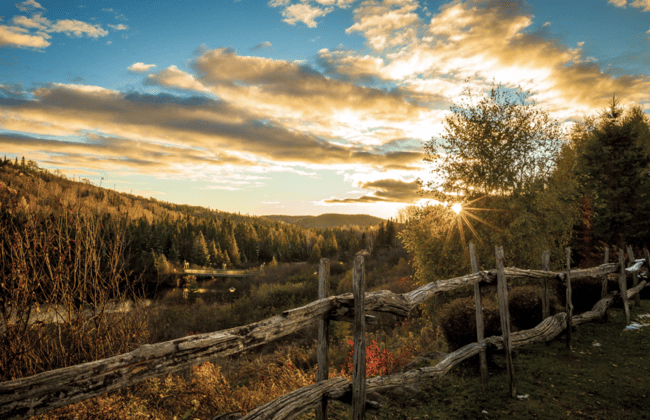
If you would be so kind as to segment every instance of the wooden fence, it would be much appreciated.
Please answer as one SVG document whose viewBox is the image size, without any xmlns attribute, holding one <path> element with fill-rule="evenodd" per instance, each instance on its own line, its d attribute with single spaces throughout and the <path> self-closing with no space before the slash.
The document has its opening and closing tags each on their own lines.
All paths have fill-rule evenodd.
<svg viewBox="0 0 650 420">
<path fill-rule="evenodd" d="M 328 297 L 329 263 L 326 259 L 321 260 L 319 280 L 319 300 L 259 322 L 227 330 L 190 336 L 152 345 L 145 345 L 131 352 L 105 359 L 50 371 L 0 384 L 0 418 L 14 419 L 29 417 L 125 387 L 152 378 L 178 372 L 188 367 L 221 357 L 235 355 L 318 323 L 319 327 L 317 383 L 287 394 L 252 411 L 241 420 L 290 418 L 312 407 L 316 407 L 318 419 L 326 419 L 327 399 L 339 400 L 352 404 L 353 419 L 363 419 L 366 407 L 377 405 L 366 400 L 366 393 L 416 384 L 441 377 L 456 364 L 470 357 L 479 355 L 481 362 L 481 374 L 484 388 L 488 378 L 485 350 L 489 346 L 505 350 L 506 354 L 511 393 L 515 395 L 515 379 L 511 356 L 512 348 L 536 342 L 548 342 L 566 330 L 568 346 L 571 342 L 571 326 L 602 318 L 617 298 L 617 293 L 606 295 L 589 311 L 576 316 L 572 315 L 571 281 L 580 278 L 602 278 L 605 288 L 607 275 L 617 273 L 627 321 L 629 325 L 628 299 L 634 296 L 638 305 L 638 294 L 647 282 L 638 282 L 637 273 L 644 260 L 635 260 L 632 250 L 628 248 L 628 255 L 632 266 L 626 269 L 623 251 L 619 251 L 618 262 L 610 263 L 607 249 L 604 264 L 593 268 L 572 270 L 570 266 L 570 252 L 567 248 L 567 270 L 559 272 L 551 272 L 548 250 L 542 257 L 542 270 L 527 270 L 503 267 L 503 248 L 496 248 L 496 270 L 479 271 L 473 247 L 470 243 L 472 274 L 447 280 L 433 282 L 408 293 L 396 294 L 385 290 L 365 293 L 364 259 L 361 255 L 354 260 L 352 293 Z M 412 309 L 437 294 L 472 285 L 475 291 L 478 340 L 447 355 L 434 366 L 425 367 L 393 375 L 365 378 L 365 328 L 366 312 L 371 311 L 407 316 Z M 507 305 L 507 281 L 515 277 L 541 280 L 544 320 L 535 328 L 510 334 L 510 323 Z M 342 377 L 327 380 L 327 341 L 329 320 L 354 320 L 354 356 L 352 382 Z M 503 335 L 483 338 L 481 287 L 496 281 Z M 567 286 L 567 310 L 549 317 L 548 280 L 558 281 Z M 626 290 L 626 271 L 633 273 L 633 288 Z M 645 262 L 650 259 L 645 249 Z"/>
</svg>

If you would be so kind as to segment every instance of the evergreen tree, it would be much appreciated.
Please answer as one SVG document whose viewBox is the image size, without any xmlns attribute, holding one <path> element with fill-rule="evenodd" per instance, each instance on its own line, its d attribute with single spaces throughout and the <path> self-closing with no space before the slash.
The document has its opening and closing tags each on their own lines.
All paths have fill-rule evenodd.
<svg viewBox="0 0 650 420">
<path fill-rule="evenodd" d="M 317 244 L 313 246 L 312 251 L 309 258 L 309 263 L 312 264 L 317 264 L 320 262 L 321 256 L 321 252 L 320 248 Z"/>
<path fill-rule="evenodd" d="M 240 256 L 240 252 L 233 232 L 232 224 L 228 223 L 222 223 L 222 228 L 220 237 L 221 241 L 221 247 L 222 251 L 228 255 L 229 261 L 236 265 L 240 264 L 241 260 Z"/>
<path fill-rule="evenodd" d="M 223 260 L 222 253 L 218 245 L 216 245 L 214 241 L 210 241 L 208 246 L 209 256 L 209 265 L 214 268 L 220 268 L 224 261 Z"/>
<path fill-rule="evenodd" d="M 647 118 L 638 107 L 625 113 L 614 98 L 609 107 L 601 116 L 599 121 L 586 140 L 579 158 L 577 169 L 579 174 L 583 175 L 591 209 L 589 216 L 593 216 L 593 231 L 595 238 L 609 244 L 621 245 L 628 243 L 643 245 L 650 235 L 650 153 L 650 125 Z"/>
<path fill-rule="evenodd" d="M 171 241 L 168 253 L 168 260 L 174 263 L 178 262 L 180 259 L 180 253 L 178 244 L 178 240 L 175 234 L 171 236 Z"/>
<path fill-rule="evenodd" d="M 209 262 L 209 252 L 207 244 L 201 231 L 195 236 L 194 243 L 193 262 L 200 266 L 207 266 Z"/>
</svg>

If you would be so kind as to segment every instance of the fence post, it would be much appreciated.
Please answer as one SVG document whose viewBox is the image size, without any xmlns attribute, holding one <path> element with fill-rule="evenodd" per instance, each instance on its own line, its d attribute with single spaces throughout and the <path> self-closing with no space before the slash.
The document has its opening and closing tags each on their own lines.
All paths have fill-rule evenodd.
<svg viewBox="0 0 650 420">
<path fill-rule="evenodd" d="M 608 292 L 608 274 L 606 274 L 602 276 L 601 291 L 601 299 L 605 298 L 607 296 Z M 608 264 L 609 262 L 609 247 L 605 247 L 604 264 Z M 608 318 L 608 313 L 606 309 L 603 316 L 601 319 L 602 322 L 607 322 Z"/>
<path fill-rule="evenodd" d="M 550 316 L 550 298 L 549 291 L 548 278 L 542 278 L 542 289 L 541 293 L 542 309 L 542 319 L 544 320 Z M 546 250 L 542 256 L 542 271 L 551 271 L 550 260 L 550 250 Z M 545 344 L 546 346 L 550 346 L 550 341 L 546 341 Z"/>
<path fill-rule="evenodd" d="M 629 266 L 633 266 L 634 265 L 636 260 L 634 254 L 632 247 L 629 244 L 627 247 L 627 252 L 629 260 Z M 633 283 L 633 287 L 636 287 L 638 284 L 638 275 L 636 271 L 632 272 Z M 635 306 L 638 308 L 640 305 L 640 293 L 635 294 Z"/>
<path fill-rule="evenodd" d="M 477 341 L 482 347 L 479 353 L 480 367 L 483 391 L 487 391 L 488 372 L 486 354 L 486 350 L 484 340 L 484 323 L 482 309 L 481 282 L 476 282 L 474 286 L 475 307 L 476 315 Z M 472 273 L 475 274 L 479 272 L 478 263 L 474 244 L 470 242 L 469 247 L 470 258 Z"/>
<path fill-rule="evenodd" d="M 317 361 L 318 366 L 317 373 L 317 382 L 328 380 L 329 360 L 329 338 L 328 334 L 329 330 L 329 319 L 326 317 L 318 321 L 318 328 Z M 319 272 L 318 299 L 323 299 L 328 297 L 329 289 L 329 282 L 330 272 L 329 259 L 323 257 L 320 261 Z M 327 398 L 323 398 L 320 405 L 316 406 L 316 420 L 327 420 Z"/>
<path fill-rule="evenodd" d="M 619 248 L 619 263 L 620 267 L 619 276 L 619 285 L 621 296 L 623 301 L 624 309 L 626 317 L 626 325 L 630 325 L 630 315 L 628 299 L 627 292 L 627 284 L 625 268 L 625 257 L 623 249 Z"/>
<path fill-rule="evenodd" d="M 545 319 L 550 316 L 550 302 L 548 284 L 548 278 L 542 278 L 542 318 Z M 550 271 L 550 250 L 548 250 L 543 253 L 542 258 L 542 271 Z"/>
<path fill-rule="evenodd" d="M 497 284 L 497 289 L 499 309 L 503 340 L 503 345 L 505 353 L 509 383 L 510 393 L 512 397 L 516 397 L 516 390 L 514 374 L 514 368 L 512 360 L 512 346 L 510 334 L 510 317 L 508 305 L 508 300 L 507 283 L 504 270 L 504 254 L 503 247 L 496 247 Z"/>
<path fill-rule="evenodd" d="M 353 292 L 355 309 L 354 310 L 354 347 L 352 385 L 352 420 L 364 420 L 365 415 L 366 389 L 366 361 L 365 330 L 365 286 L 364 257 L 360 255 L 355 258 L 353 272 Z"/>
<path fill-rule="evenodd" d="M 572 349 L 571 340 L 572 326 L 573 308 L 572 297 L 571 274 L 571 250 L 568 246 L 566 249 L 566 265 L 567 269 L 566 274 L 566 318 L 567 330 L 566 343 L 567 349 Z"/>
<path fill-rule="evenodd" d="M 601 299 L 607 296 L 608 292 L 608 274 L 604 275 L 602 279 L 601 292 Z M 609 262 L 609 248 L 605 246 L 605 249 L 604 264 L 608 264 Z M 605 321 L 607 319 L 607 315 L 605 315 L 604 317 Z"/>
</svg>

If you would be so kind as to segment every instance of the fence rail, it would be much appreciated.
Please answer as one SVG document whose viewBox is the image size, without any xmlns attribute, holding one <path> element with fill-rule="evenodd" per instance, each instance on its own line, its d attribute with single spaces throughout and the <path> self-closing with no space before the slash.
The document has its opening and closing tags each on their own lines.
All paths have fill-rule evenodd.
<svg viewBox="0 0 650 420">
<path fill-rule="evenodd" d="M 251 324 L 222 331 L 190 336 L 152 345 L 145 345 L 131 352 L 101 360 L 41 373 L 33 376 L 0 383 L 0 418 L 25 418 L 135 384 L 145 380 L 174 373 L 190 366 L 220 357 L 235 355 L 325 320 L 353 320 L 355 316 L 355 301 L 352 292 L 342 295 L 323 298 L 302 307 L 286 311 L 277 316 Z M 561 272 L 507 268 L 476 272 L 465 276 L 430 283 L 411 292 L 400 294 L 384 291 L 363 293 L 365 311 L 383 312 L 404 316 L 421 303 L 438 294 L 466 286 L 506 281 L 513 278 L 553 279 L 567 285 L 567 279 L 598 278 L 616 272 L 625 278 L 625 262 L 619 259 L 619 263 L 608 263 L 592 268 Z M 326 379 L 319 376 L 321 382 L 286 395 L 249 413 L 245 418 L 289 418 L 311 406 L 322 403 L 323 398 L 351 401 L 352 383 L 343 378 Z M 442 376 L 454 365 L 485 350 L 486 346 L 503 347 L 504 337 L 489 337 L 478 343 L 473 343 L 450 354 L 435 366 L 395 375 L 366 379 L 363 368 L 363 383 L 366 389 L 355 401 L 362 400 L 359 410 L 364 411 L 366 392 L 406 385 Z M 510 339 L 512 348 L 539 341 L 550 341 L 567 328 L 566 313 L 559 313 L 530 330 L 513 333 Z M 614 295 L 600 300 L 592 311 L 570 318 L 573 325 L 599 318 L 614 301 Z M 636 295 L 645 285 L 645 281 L 622 294 L 629 322 L 628 298 Z M 363 257 L 357 257 L 354 275 L 358 277 L 356 266 L 359 259 L 363 266 Z M 354 346 L 362 350 L 354 353 L 362 353 L 366 346 Z M 363 283 L 363 269 L 360 274 Z"/>
</svg>

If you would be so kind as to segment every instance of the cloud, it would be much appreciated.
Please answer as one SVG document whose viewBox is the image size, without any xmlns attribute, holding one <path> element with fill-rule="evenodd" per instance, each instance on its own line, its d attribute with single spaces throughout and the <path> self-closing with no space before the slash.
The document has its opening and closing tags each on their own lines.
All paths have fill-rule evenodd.
<svg viewBox="0 0 650 420">
<path fill-rule="evenodd" d="M 123 24 L 114 25 L 112 24 L 107 24 L 107 26 L 117 31 L 123 30 L 127 30 L 128 28 L 128 26 Z"/>
<path fill-rule="evenodd" d="M 626 8 L 627 5 L 634 7 L 643 9 L 644 12 L 650 12 L 650 0 L 636 0 L 629 2 L 626 0 L 609 0 L 608 4 L 609 3 L 617 7 Z"/>
<path fill-rule="evenodd" d="M 379 89 L 359 86 L 349 82 L 330 79 L 311 68 L 287 61 L 248 56 L 241 56 L 232 50 L 222 48 L 206 52 L 195 61 L 194 66 L 198 73 L 196 79 L 216 96 L 274 120 L 283 121 L 294 129 L 304 130 L 308 124 L 313 135 L 345 138 L 349 143 L 380 144 L 395 138 L 385 139 L 381 136 L 386 127 L 402 129 L 402 137 L 429 138 L 431 127 L 441 121 L 441 116 L 435 111 L 411 104 L 400 94 Z M 149 82 L 157 80 L 158 76 L 153 76 Z M 426 135 L 422 131 L 430 131 Z"/>
<path fill-rule="evenodd" d="M 606 105 L 608 99 L 614 93 L 632 103 L 642 103 L 650 99 L 650 77 L 642 74 L 614 76 L 604 71 L 589 58 L 583 58 L 581 48 L 569 48 L 541 32 L 530 32 L 534 17 L 530 8 L 522 2 L 505 2 L 494 0 L 457 1 L 441 6 L 427 24 L 419 19 L 416 14 L 417 2 L 409 0 L 366 0 L 355 11 L 355 24 L 346 30 L 350 33 L 360 31 L 377 54 L 362 57 L 342 50 L 319 52 L 319 63 L 331 74 L 354 80 L 358 77 L 364 80 L 378 80 L 395 84 L 402 95 L 414 104 L 438 108 L 446 102 L 445 98 L 459 98 L 464 79 L 471 78 L 474 87 L 481 90 L 492 78 L 511 87 L 519 86 L 534 93 L 534 99 L 557 118 L 570 119 L 593 113 Z M 381 58 L 383 62 L 371 58 Z"/>
<path fill-rule="evenodd" d="M 157 66 L 154 64 L 145 64 L 142 62 L 137 62 L 128 67 L 128 71 L 139 73 L 147 72 L 152 68 Z"/>
<path fill-rule="evenodd" d="M 372 203 L 414 203 L 423 197 L 419 194 L 420 188 L 418 181 L 407 182 L 395 179 L 382 179 L 376 181 L 364 183 L 361 187 L 367 190 L 372 190 L 372 193 L 355 198 L 348 198 L 336 199 L 336 198 L 325 200 L 326 203 L 335 204 Z"/>
<path fill-rule="evenodd" d="M 291 25 L 295 25 L 300 21 L 310 28 L 317 28 L 316 18 L 325 16 L 335 10 L 335 7 L 346 8 L 350 6 L 355 0 L 304 0 L 295 3 L 291 0 L 270 0 L 268 4 L 271 7 L 281 7 L 285 9 L 282 11 L 283 21 Z"/>
<path fill-rule="evenodd" d="M 25 151 L 51 154 L 67 165 L 75 164 L 87 168 L 102 169 L 123 167 L 135 172 L 190 176 L 197 171 L 207 174 L 227 171 L 292 171 L 296 168 L 365 168 L 379 170 L 386 167 L 413 168 L 421 164 L 422 156 L 420 151 L 382 152 L 360 147 L 339 146 L 306 132 L 294 130 L 260 118 L 246 110 L 203 96 L 188 97 L 169 94 L 150 95 L 137 93 L 125 94 L 96 86 L 56 84 L 31 91 L 32 100 L 0 101 L 0 111 L 4 117 L 0 126 L 5 132 L 32 133 L 24 136 L 6 135 L 0 140 L 0 147 L 15 149 L 15 144 L 23 144 Z"/>
<path fill-rule="evenodd" d="M 18 3 L 14 4 L 19 10 L 23 12 L 27 12 L 39 9 L 45 10 L 43 6 L 42 6 L 37 2 L 33 0 L 25 0 L 25 1 Z"/>
<path fill-rule="evenodd" d="M 158 73 L 149 75 L 145 80 L 145 85 L 159 85 L 178 89 L 202 92 L 208 92 L 209 90 L 203 84 L 198 81 L 191 75 L 178 69 L 176 66 L 172 65 Z"/>
<path fill-rule="evenodd" d="M 66 20 L 58 20 L 45 31 L 50 32 L 54 32 L 65 33 L 66 35 L 80 37 L 84 35 L 93 38 L 104 37 L 109 33 L 99 25 L 94 25 L 83 22 L 82 21 L 65 19 Z"/>
<path fill-rule="evenodd" d="M 15 26 L 0 25 L 0 46 L 16 47 L 45 48 L 49 46 L 51 42 L 47 41 L 50 35 L 44 34 L 39 34 L 35 35 L 29 34 L 27 29 Z"/>
<path fill-rule="evenodd" d="M 358 56 L 348 51 L 340 50 L 335 50 L 331 51 L 325 48 L 318 51 L 317 56 L 317 62 L 328 74 L 344 76 L 348 80 L 358 81 L 367 80 L 371 80 L 377 78 L 382 78 L 382 74 L 385 64 L 383 58 L 370 55 Z"/>
<path fill-rule="evenodd" d="M 289 5 L 282 13 L 285 22 L 294 26 L 297 22 L 301 22 L 310 28 L 316 28 L 317 24 L 314 19 L 324 16 L 330 13 L 334 10 L 332 7 L 323 8 L 311 6 L 305 3 Z"/>
<path fill-rule="evenodd" d="M 98 24 L 93 25 L 82 21 L 66 19 L 53 22 L 45 17 L 39 12 L 29 16 L 17 15 L 12 18 L 12 22 L 15 26 L 0 25 L 0 45 L 15 47 L 45 48 L 49 46 L 50 33 L 63 33 L 69 36 L 97 38 L 106 36 L 109 33 Z M 29 0 L 25 2 L 16 4 L 21 11 L 28 11 L 38 9 L 44 9 L 36 2 Z M 35 30 L 35 33 L 30 33 L 30 30 Z"/>
<path fill-rule="evenodd" d="M 249 49 L 252 51 L 260 50 L 263 49 L 267 48 L 268 49 L 273 49 L 273 47 L 271 43 L 267 41 L 265 41 Z"/>
<path fill-rule="evenodd" d="M 416 0 L 394 0 L 388 1 L 366 0 L 354 11 L 355 24 L 346 29 L 346 33 L 361 32 L 365 35 L 370 45 L 376 50 L 397 46 L 414 40 L 417 34 L 417 27 L 421 24 L 419 16 L 415 12 L 419 6 Z"/>
</svg>

